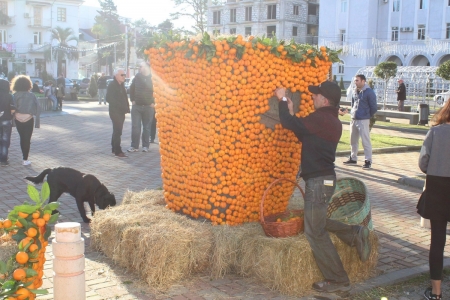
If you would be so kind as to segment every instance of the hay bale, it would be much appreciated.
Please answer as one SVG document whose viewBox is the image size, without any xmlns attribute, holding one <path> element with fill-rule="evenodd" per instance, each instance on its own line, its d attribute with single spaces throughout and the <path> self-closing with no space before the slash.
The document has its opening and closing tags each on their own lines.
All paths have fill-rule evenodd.
<svg viewBox="0 0 450 300">
<path fill-rule="evenodd" d="M 121 205 L 97 213 L 91 224 L 91 245 L 104 253 L 118 264 L 135 272 L 155 289 L 163 290 L 192 274 L 208 271 L 211 277 L 219 278 L 232 273 L 257 279 L 270 288 L 288 295 L 301 296 L 309 291 L 313 282 L 323 278 L 317 266 L 310 247 L 304 235 L 282 239 L 266 237 L 259 222 L 236 226 L 213 226 L 209 223 L 192 220 L 183 215 L 176 214 L 160 205 L 163 195 L 163 191 L 145 191 L 140 193 L 127 192 Z M 372 232 L 370 237 L 373 245 L 369 261 L 364 263 L 360 262 L 356 249 L 348 246 L 331 233 L 331 238 L 353 283 L 368 279 L 375 268 L 377 261 L 378 237 Z"/>
<path fill-rule="evenodd" d="M 94 248 L 103 252 L 121 266 L 129 269 L 137 273 L 151 286 L 162 290 L 166 289 L 176 282 L 188 277 L 190 274 L 204 271 L 208 266 L 209 255 L 212 243 L 211 231 L 200 222 L 191 220 L 185 216 L 176 214 L 162 206 L 154 204 L 159 201 L 141 201 L 145 196 L 139 195 L 137 201 L 131 199 L 125 204 L 99 212 L 92 220 L 91 227 L 91 244 Z"/>
<path fill-rule="evenodd" d="M 10 257 L 18 251 L 17 247 L 17 243 L 16 241 L 12 239 L 10 235 L 5 233 L 1 236 L 0 237 L 0 261 L 7 262 L 10 258 Z"/>
</svg>

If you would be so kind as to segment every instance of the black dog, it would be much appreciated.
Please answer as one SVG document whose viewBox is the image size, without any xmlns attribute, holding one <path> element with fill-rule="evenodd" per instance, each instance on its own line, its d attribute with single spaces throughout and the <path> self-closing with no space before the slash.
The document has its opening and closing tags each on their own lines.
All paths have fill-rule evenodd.
<svg viewBox="0 0 450 300">
<path fill-rule="evenodd" d="M 104 209 L 110 206 L 115 206 L 116 202 L 114 194 L 110 193 L 106 187 L 93 175 L 81 173 L 80 171 L 71 168 L 61 167 L 50 169 L 45 169 L 42 173 L 35 177 L 25 177 L 25 179 L 37 184 L 42 183 L 46 175 L 48 174 L 47 180 L 50 190 L 50 195 L 49 202 L 55 202 L 64 192 L 68 192 L 71 196 L 75 197 L 78 209 L 82 218 L 85 223 L 89 223 L 90 219 L 86 216 L 86 212 L 83 203 L 88 202 L 93 215 L 95 211 L 95 207 L 94 203 L 98 205 L 100 209 Z"/>
</svg>

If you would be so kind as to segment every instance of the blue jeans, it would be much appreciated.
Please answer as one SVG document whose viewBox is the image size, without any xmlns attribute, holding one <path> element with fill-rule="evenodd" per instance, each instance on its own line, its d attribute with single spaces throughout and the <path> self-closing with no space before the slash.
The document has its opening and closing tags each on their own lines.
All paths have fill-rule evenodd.
<svg viewBox="0 0 450 300">
<path fill-rule="evenodd" d="M 0 121 L 0 162 L 6 162 L 8 159 L 8 149 L 9 149 L 12 130 L 12 124 L 10 120 Z"/>
<path fill-rule="evenodd" d="M 337 178 L 333 175 L 327 175 L 313 178 L 306 180 L 304 213 L 305 223 L 305 235 L 310 245 L 317 264 L 324 277 L 327 281 L 331 281 L 341 283 L 349 283 L 348 275 L 344 269 L 340 258 L 335 247 L 330 238 L 328 231 L 334 233 L 344 242 L 350 246 L 355 246 L 355 239 L 358 227 L 349 225 L 333 220 L 327 219 L 327 209 L 328 203 L 334 192 Z"/>
<path fill-rule="evenodd" d="M 136 105 L 136 104 L 132 106 L 131 113 L 132 130 L 131 135 L 131 147 L 132 147 L 138 150 L 141 136 L 141 125 L 142 127 L 142 146 L 148 148 L 150 143 L 150 137 L 151 125 L 153 121 L 155 109 L 149 105 Z"/>
<path fill-rule="evenodd" d="M 98 97 L 99 103 L 100 105 L 103 100 L 104 104 L 106 104 L 106 93 L 107 89 L 106 88 L 104 89 L 98 89 Z"/>
</svg>

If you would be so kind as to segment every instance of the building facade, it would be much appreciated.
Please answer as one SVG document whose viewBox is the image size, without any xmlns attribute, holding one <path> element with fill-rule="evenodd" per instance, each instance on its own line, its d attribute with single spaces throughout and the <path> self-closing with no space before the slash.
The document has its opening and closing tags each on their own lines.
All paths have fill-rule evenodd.
<svg viewBox="0 0 450 300">
<path fill-rule="evenodd" d="M 44 58 L 44 51 L 50 49 L 50 45 L 57 46 L 57 42 L 51 40 L 51 29 L 58 26 L 64 29 L 70 27 L 73 31 L 74 35 L 78 35 L 78 13 L 82 0 L 9 0 L 0 1 L 0 34 L 1 48 L 0 52 L 1 68 L 1 72 L 6 75 L 10 71 L 20 74 L 26 74 L 30 76 L 40 77 L 43 71 L 57 77 L 57 61 L 46 61 Z M 62 61 L 64 75 L 68 78 L 78 78 L 78 61 Z M 70 45 L 76 46 L 76 42 L 71 42 Z"/>
<path fill-rule="evenodd" d="M 301 0 L 228 0 L 219 5 L 214 5 L 209 1 L 207 14 L 208 26 L 208 32 L 215 34 L 234 34 L 260 36 L 264 35 L 270 37 L 274 35 L 279 39 L 289 40 L 293 39 L 299 43 L 317 44 L 318 25 L 319 17 L 319 4 L 318 0 L 311 0 L 307 1 Z"/>
<path fill-rule="evenodd" d="M 450 59 L 450 0 L 377 0 L 371 1 L 349 0 L 321 0 L 320 15 L 319 44 L 328 46 L 335 49 L 342 49 L 342 64 L 334 64 L 333 73 L 342 78 L 349 82 L 359 69 L 366 66 L 374 66 L 382 62 L 389 61 L 395 62 L 400 66 L 438 66 Z"/>
</svg>

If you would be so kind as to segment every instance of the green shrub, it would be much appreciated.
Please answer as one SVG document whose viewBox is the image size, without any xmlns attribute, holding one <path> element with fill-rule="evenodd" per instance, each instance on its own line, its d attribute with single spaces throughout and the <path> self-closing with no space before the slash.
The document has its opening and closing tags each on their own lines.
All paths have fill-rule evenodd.
<svg viewBox="0 0 450 300">
<path fill-rule="evenodd" d="M 95 73 L 93 76 L 92 74 L 90 81 L 88 89 L 88 93 L 92 98 L 96 96 L 97 96 L 98 90 L 97 82 L 98 78 L 98 77 Z"/>
</svg>

